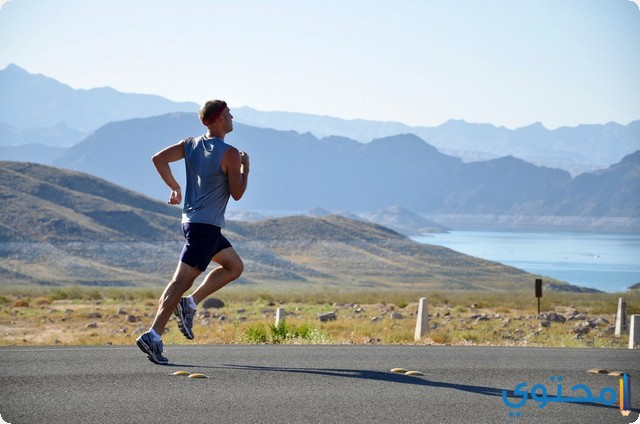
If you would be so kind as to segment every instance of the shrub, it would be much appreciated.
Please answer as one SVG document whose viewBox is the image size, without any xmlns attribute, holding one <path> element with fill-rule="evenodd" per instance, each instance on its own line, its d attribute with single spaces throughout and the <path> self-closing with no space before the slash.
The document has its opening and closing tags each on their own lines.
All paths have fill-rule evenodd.
<svg viewBox="0 0 640 424">
<path fill-rule="evenodd" d="M 312 342 L 321 340 L 325 340 L 323 334 L 312 326 L 308 324 L 303 324 L 298 327 L 292 324 L 288 324 L 283 320 L 278 325 L 270 324 L 265 330 L 265 325 L 261 323 L 247 326 L 245 330 L 245 338 L 248 343 L 272 343 L 276 344 L 300 341 Z"/>
<path fill-rule="evenodd" d="M 46 305 L 50 305 L 52 303 L 51 299 L 50 299 L 46 297 L 39 297 L 34 300 L 35 305 L 40 306 Z"/>
<path fill-rule="evenodd" d="M 29 307 L 29 301 L 25 299 L 18 299 L 14 302 L 13 307 Z"/>
<path fill-rule="evenodd" d="M 245 338 L 248 343 L 266 343 L 268 339 L 266 330 L 263 323 L 259 323 L 254 325 L 249 325 L 245 330 Z"/>
</svg>

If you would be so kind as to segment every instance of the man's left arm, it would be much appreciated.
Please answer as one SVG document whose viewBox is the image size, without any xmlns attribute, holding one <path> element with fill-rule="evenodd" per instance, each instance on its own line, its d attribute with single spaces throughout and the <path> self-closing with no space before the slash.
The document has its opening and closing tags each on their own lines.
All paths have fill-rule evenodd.
<svg viewBox="0 0 640 424">
<path fill-rule="evenodd" d="M 231 195 L 236 202 L 241 199 L 247 188 L 249 171 L 249 156 L 244 152 L 240 152 L 235 147 L 231 147 L 224 153 L 223 162 L 223 169 L 227 174 L 228 181 Z"/>
</svg>

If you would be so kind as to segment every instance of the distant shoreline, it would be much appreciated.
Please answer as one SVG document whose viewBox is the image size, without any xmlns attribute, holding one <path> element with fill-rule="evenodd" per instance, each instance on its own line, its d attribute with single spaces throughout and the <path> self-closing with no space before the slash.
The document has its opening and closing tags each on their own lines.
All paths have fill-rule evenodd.
<svg viewBox="0 0 640 424">
<path fill-rule="evenodd" d="M 425 214 L 423 216 L 440 224 L 458 230 L 472 231 L 489 230 L 512 231 L 543 231 L 582 232 L 624 234 L 640 234 L 640 218 L 630 217 L 597 217 L 563 216 L 514 215 L 478 214 Z"/>
</svg>

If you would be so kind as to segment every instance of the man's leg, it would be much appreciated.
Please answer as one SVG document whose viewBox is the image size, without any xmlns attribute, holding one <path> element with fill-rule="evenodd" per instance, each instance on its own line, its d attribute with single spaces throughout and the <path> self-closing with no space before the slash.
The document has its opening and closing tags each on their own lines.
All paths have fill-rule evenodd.
<svg viewBox="0 0 640 424">
<path fill-rule="evenodd" d="M 182 296 L 192 285 L 195 279 L 201 274 L 200 270 L 180 261 L 172 279 L 165 289 L 159 301 L 159 307 L 155 318 L 152 327 L 158 335 L 162 335 L 166 325 L 176 307 L 180 301 Z"/>
<path fill-rule="evenodd" d="M 169 362 L 167 358 L 163 356 L 163 344 L 160 337 L 174 309 L 180 300 L 183 293 L 190 288 L 194 280 L 201 272 L 197 269 L 180 262 L 176 270 L 172 279 L 165 289 L 159 301 L 159 307 L 151 330 L 143 334 L 136 339 L 136 343 L 152 362 L 163 365 Z"/>
<path fill-rule="evenodd" d="M 208 274 L 203 282 L 193 293 L 193 300 L 198 304 L 208 296 L 217 291 L 232 281 L 240 277 L 244 269 L 244 265 L 241 259 L 233 247 L 228 247 L 215 255 L 211 260 L 220 265 Z"/>
</svg>

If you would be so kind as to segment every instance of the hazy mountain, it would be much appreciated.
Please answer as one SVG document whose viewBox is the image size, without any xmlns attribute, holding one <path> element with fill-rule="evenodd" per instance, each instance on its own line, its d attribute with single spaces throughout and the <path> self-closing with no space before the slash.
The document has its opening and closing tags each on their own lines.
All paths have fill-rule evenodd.
<svg viewBox="0 0 640 424">
<path fill-rule="evenodd" d="M 462 158 L 466 161 L 484 160 L 509 155 L 521 158 L 538 165 L 564 169 L 576 174 L 603 168 L 619 161 L 624 156 L 640 149 L 640 120 L 626 125 L 611 123 L 604 125 L 582 125 L 575 127 L 563 127 L 550 131 L 538 123 L 513 130 L 488 124 L 467 123 L 461 120 L 451 120 L 436 127 L 412 127 L 401 123 L 360 120 L 348 120 L 332 117 L 286 112 L 262 112 L 248 107 L 234 108 L 234 117 L 239 121 L 253 126 L 283 130 L 294 130 L 301 133 L 309 132 L 320 138 L 332 135 L 347 137 L 362 142 L 368 142 L 374 139 L 405 133 L 414 133 L 444 153 Z"/>
<path fill-rule="evenodd" d="M 36 144 L 54 147 L 69 147 L 83 140 L 90 133 L 81 132 L 67 127 L 64 123 L 60 122 L 51 127 L 18 128 L 0 122 L 0 146 L 20 146 L 28 144 Z"/>
<path fill-rule="evenodd" d="M 19 128 L 51 127 L 61 123 L 78 131 L 90 131 L 112 121 L 149 116 L 178 111 L 187 111 L 196 112 L 198 108 L 197 104 L 186 102 L 181 103 L 171 101 L 159 96 L 151 95 L 122 93 L 107 87 L 86 90 L 76 89 L 40 74 L 34 75 L 15 65 L 10 65 L 0 72 L 0 122 Z"/>
<path fill-rule="evenodd" d="M 572 178 L 568 172 L 534 165 L 510 156 L 481 162 L 465 163 L 460 159 L 446 155 L 413 134 L 398 135 L 375 140 L 365 144 L 342 137 L 317 138 L 311 135 L 257 128 L 235 123 L 235 130 L 228 136 L 227 141 L 250 154 L 252 162 L 251 188 L 239 205 L 244 210 L 267 211 L 306 211 L 319 206 L 331 211 L 349 211 L 357 213 L 399 206 L 421 215 L 448 214 L 520 216 L 615 217 L 638 219 L 638 166 L 636 153 L 608 169 Z M 195 114 L 176 113 L 162 116 L 111 123 L 99 129 L 85 140 L 72 148 L 57 162 L 57 166 L 85 171 L 162 200 L 167 196 L 167 189 L 151 164 L 150 158 L 156 151 L 185 137 L 202 133 L 203 129 Z M 175 163 L 174 174 L 183 180 L 183 163 Z"/>
<path fill-rule="evenodd" d="M 56 166 L 85 172 L 164 201 L 167 194 L 167 188 L 159 178 L 151 160 L 152 155 L 163 148 L 180 140 L 189 135 L 202 134 L 205 130 L 194 113 L 176 113 L 156 117 L 135 119 L 110 123 L 98 129 L 82 142 L 69 149 L 61 158 L 54 162 Z M 180 180 L 184 180 L 183 163 L 173 167 L 175 176 Z"/>
<path fill-rule="evenodd" d="M 392 206 L 375 212 L 365 213 L 361 214 L 361 217 L 367 220 L 384 226 L 392 229 L 402 234 L 411 236 L 418 235 L 422 235 L 426 233 L 439 233 L 448 231 L 449 229 L 437 223 L 398 206 Z"/>
<path fill-rule="evenodd" d="M 177 209 L 86 174 L 28 163 L 2 162 L 0 168 L 0 209 L 3 219 L 0 229 L 0 285 L 29 283 L 53 285 L 64 284 L 109 285 L 144 285 L 165 284 L 174 268 L 181 246 L 180 222 Z M 245 275 L 238 284 L 308 285 L 313 284 L 344 288 L 359 286 L 395 288 L 479 289 L 529 289 L 535 276 L 514 268 L 464 255 L 442 247 L 420 244 L 385 227 L 337 216 L 315 218 L 299 216 L 250 222 L 229 221 L 225 231 L 244 259 L 246 266 Z M 576 290 L 571 286 L 559 283 L 559 289 Z"/>
</svg>

